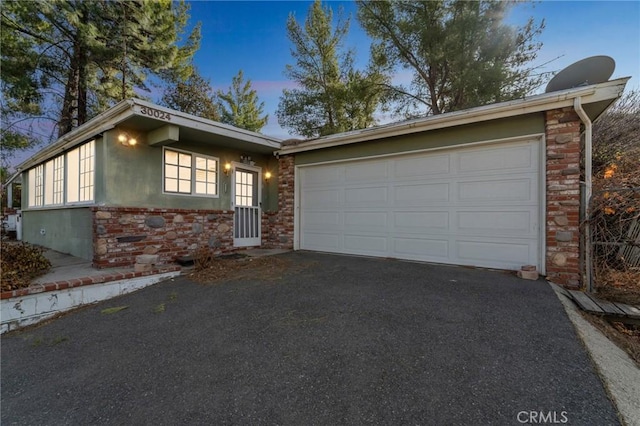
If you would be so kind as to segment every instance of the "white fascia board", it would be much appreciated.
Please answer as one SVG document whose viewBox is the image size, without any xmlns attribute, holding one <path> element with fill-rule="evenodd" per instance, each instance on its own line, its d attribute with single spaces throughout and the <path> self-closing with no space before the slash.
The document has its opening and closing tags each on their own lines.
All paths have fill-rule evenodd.
<svg viewBox="0 0 640 426">
<path fill-rule="evenodd" d="M 297 145 L 285 146 L 277 153 L 283 155 L 379 139 L 444 128 L 521 115 L 572 106 L 576 97 L 581 97 L 583 104 L 593 103 L 609 99 L 613 100 L 621 96 L 625 86 L 630 77 L 626 77 L 595 85 L 571 89 L 565 91 L 546 93 L 523 99 L 483 106 L 465 110 L 422 118 L 339 134 L 324 137 Z"/>
<path fill-rule="evenodd" d="M 59 154 L 70 148 L 113 128 L 120 123 L 134 116 L 149 118 L 160 122 L 164 121 L 170 124 L 201 130 L 218 135 L 237 139 L 276 149 L 282 148 L 280 140 L 257 133 L 187 114 L 134 98 L 122 101 L 111 108 L 98 115 L 79 127 L 64 135 L 55 142 L 37 153 L 17 167 L 17 172 L 22 172 Z M 171 117 L 170 121 L 154 117 L 141 113 L 142 108 L 149 108 L 165 112 Z"/>
<path fill-rule="evenodd" d="M 164 112 L 170 116 L 170 120 L 156 119 L 160 121 L 166 121 L 167 123 L 194 129 L 200 130 L 217 135 L 241 140 L 276 149 L 281 148 L 281 142 L 279 139 L 263 135 L 259 133 L 237 128 L 232 126 L 181 112 L 164 107 L 138 99 L 132 99 L 132 106 L 135 113 L 140 116 L 149 118 L 149 116 L 141 113 L 142 108 L 149 108 Z"/>
<path fill-rule="evenodd" d="M 116 124 L 128 118 L 132 115 L 130 100 L 125 100 L 120 102 L 108 110 L 101 113 L 81 126 L 64 135 L 55 142 L 22 163 L 17 168 L 18 172 L 24 171 L 35 165 L 45 161 L 52 157 L 61 153 L 68 149 L 115 127 Z"/>
</svg>

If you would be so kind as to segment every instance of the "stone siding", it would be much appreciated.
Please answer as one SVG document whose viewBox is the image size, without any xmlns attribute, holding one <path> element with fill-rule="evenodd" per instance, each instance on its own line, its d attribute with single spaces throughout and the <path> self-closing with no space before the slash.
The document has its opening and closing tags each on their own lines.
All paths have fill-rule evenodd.
<svg viewBox="0 0 640 426">
<path fill-rule="evenodd" d="M 108 207 L 93 207 L 92 211 L 93 221 L 93 265 L 98 268 L 132 266 L 136 263 L 136 256 L 147 254 L 160 256 L 158 264 L 163 265 L 173 263 L 176 258 L 192 255 L 198 247 L 210 247 L 216 255 L 233 251 L 233 210 L 205 210 L 159 209 Z"/>
<path fill-rule="evenodd" d="M 546 272 L 548 280 L 566 287 L 577 288 L 581 286 L 580 245 L 580 195 L 581 121 L 572 107 L 546 111 L 546 220 Z"/>
<path fill-rule="evenodd" d="M 278 205 L 278 212 L 263 214 L 262 223 L 262 242 L 265 247 L 272 248 L 293 249 L 294 245 L 294 220 L 295 164 L 293 154 L 279 158 Z"/>
</svg>

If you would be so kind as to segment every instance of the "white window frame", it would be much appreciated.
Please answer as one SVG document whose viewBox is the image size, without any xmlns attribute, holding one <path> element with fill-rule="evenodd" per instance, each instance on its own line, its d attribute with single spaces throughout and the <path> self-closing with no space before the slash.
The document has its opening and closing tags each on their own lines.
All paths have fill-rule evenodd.
<svg viewBox="0 0 640 426">
<path fill-rule="evenodd" d="M 95 196 L 95 141 L 91 141 L 74 148 L 65 154 L 65 189 L 66 187 L 65 202 L 66 205 L 84 205 L 93 203 Z M 77 167 L 77 174 L 70 176 L 71 170 L 69 154 L 77 151 L 77 164 L 73 164 Z M 69 188 L 73 185 L 74 192 L 77 191 L 77 200 L 69 201 L 70 192 Z"/>
<path fill-rule="evenodd" d="M 220 188 L 220 161 L 218 157 L 178 149 L 163 147 L 162 158 L 162 193 L 167 195 L 196 197 L 213 198 L 219 198 Z M 166 165 L 166 152 L 168 151 L 191 156 L 190 177 L 190 192 L 186 192 L 168 191 L 166 188 Z M 197 192 L 197 183 L 205 181 L 197 181 L 197 170 L 202 170 L 197 168 L 197 159 L 200 158 L 209 161 L 215 161 L 216 166 L 215 175 L 215 194 L 209 194 Z M 179 183 L 179 172 L 177 178 L 172 177 L 168 179 L 176 179 Z M 204 184 L 209 184 L 208 179 Z M 179 168 L 184 166 L 177 165 Z"/>
<path fill-rule="evenodd" d="M 29 187 L 28 204 L 29 208 L 40 208 L 44 206 L 44 163 L 43 163 L 36 166 L 29 170 L 28 175 Z"/>
<path fill-rule="evenodd" d="M 28 208 L 42 208 L 93 204 L 95 200 L 95 157 L 96 153 L 95 140 L 92 140 L 35 166 L 28 171 Z M 77 200 L 69 201 L 70 192 L 77 194 Z M 77 171 L 71 177 L 72 169 Z M 72 161 L 75 167 L 69 167 Z"/>
</svg>

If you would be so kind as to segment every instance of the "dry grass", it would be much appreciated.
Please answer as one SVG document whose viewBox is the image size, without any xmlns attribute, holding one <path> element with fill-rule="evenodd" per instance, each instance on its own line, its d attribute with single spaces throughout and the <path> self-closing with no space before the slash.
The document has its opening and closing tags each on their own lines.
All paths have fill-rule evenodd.
<svg viewBox="0 0 640 426">
<path fill-rule="evenodd" d="M 229 258 L 219 257 L 210 259 L 203 268 L 197 268 L 189 276 L 190 279 L 201 284 L 209 284 L 218 283 L 222 281 L 234 281 L 252 279 L 259 279 L 263 281 L 276 281 L 280 280 L 285 272 L 293 270 L 300 271 L 311 266 L 316 262 L 298 262 L 294 264 L 291 260 L 283 258 L 280 256 L 266 256 L 257 258 L 247 257 L 235 257 Z"/>
</svg>

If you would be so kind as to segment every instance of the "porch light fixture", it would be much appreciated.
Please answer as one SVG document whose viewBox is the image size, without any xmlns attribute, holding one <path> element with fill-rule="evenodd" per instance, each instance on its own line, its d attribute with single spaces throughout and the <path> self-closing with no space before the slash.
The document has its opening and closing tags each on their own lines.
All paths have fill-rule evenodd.
<svg viewBox="0 0 640 426">
<path fill-rule="evenodd" d="M 125 132 L 123 132 L 118 135 L 118 140 L 121 144 L 125 146 L 132 147 L 136 145 L 137 143 L 137 139 L 136 139 Z"/>
<path fill-rule="evenodd" d="M 267 171 L 266 170 L 264 177 L 265 182 L 268 183 L 270 180 L 272 176 L 271 172 Z"/>
<path fill-rule="evenodd" d="M 231 170 L 231 164 L 228 162 L 224 164 L 224 168 L 223 170 L 225 175 L 228 176 Z"/>
</svg>

